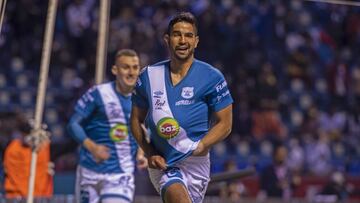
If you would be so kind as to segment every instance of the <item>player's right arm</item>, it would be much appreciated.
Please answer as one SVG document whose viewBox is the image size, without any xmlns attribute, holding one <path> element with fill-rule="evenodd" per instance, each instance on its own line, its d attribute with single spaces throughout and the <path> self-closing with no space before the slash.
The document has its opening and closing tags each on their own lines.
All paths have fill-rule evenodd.
<svg viewBox="0 0 360 203">
<path fill-rule="evenodd" d="M 93 156 L 95 161 L 98 162 L 98 163 L 108 159 L 110 155 L 109 153 L 109 149 L 105 146 L 100 144 L 95 143 L 94 141 L 87 137 L 85 131 L 82 126 L 81 124 L 85 119 L 82 115 L 78 113 L 74 113 L 69 122 L 67 128 L 69 132 L 69 133 L 78 143 L 83 145 Z"/>
<path fill-rule="evenodd" d="M 161 170 L 165 170 L 167 166 L 164 158 L 158 154 L 156 150 L 146 139 L 146 133 L 142 126 L 145 122 L 145 119 L 148 112 L 149 106 L 147 92 L 147 86 L 145 85 L 148 81 L 147 80 L 147 68 L 144 68 L 141 73 L 136 84 L 134 91 L 132 95 L 132 99 L 133 105 L 132 103 L 131 120 L 131 129 L 136 141 L 145 154 L 145 156 L 148 160 L 148 168 L 155 168 Z"/>
<path fill-rule="evenodd" d="M 95 94 L 97 93 L 95 88 L 90 88 L 77 102 L 75 108 L 75 112 L 72 116 L 67 126 L 67 129 L 69 133 L 78 143 L 83 145 L 93 156 L 95 161 L 99 163 L 109 158 L 110 157 L 109 150 L 106 146 L 97 143 L 92 140 L 87 136 L 82 124 L 85 120 L 90 118 L 91 115 L 96 108 Z"/>
<path fill-rule="evenodd" d="M 132 106 L 131 119 L 131 129 L 134 136 L 138 144 L 144 152 L 148 160 L 148 167 L 153 168 L 161 170 L 165 170 L 167 167 L 166 162 L 164 158 L 158 154 L 151 144 L 147 142 L 145 132 L 141 126 L 144 122 L 147 114 L 147 110 L 145 109 L 140 108 L 135 105 Z"/>
</svg>

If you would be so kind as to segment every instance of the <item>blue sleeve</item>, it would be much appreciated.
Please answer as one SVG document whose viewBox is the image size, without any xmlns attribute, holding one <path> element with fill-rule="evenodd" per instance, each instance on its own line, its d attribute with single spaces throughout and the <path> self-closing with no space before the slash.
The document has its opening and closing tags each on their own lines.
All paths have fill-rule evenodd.
<svg viewBox="0 0 360 203">
<path fill-rule="evenodd" d="M 146 87 L 147 79 L 146 81 L 147 75 L 147 68 L 144 68 L 138 79 L 133 93 L 132 98 L 133 105 L 135 105 L 139 107 L 144 109 L 148 109 L 149 107 L 148 98 L 146 92 Z"/>
<path fill-rule="evenodd" d="M 80 114 L 85 118 L 86 118 L 92 114 L 96 107 L 96 98 L 100 96 L 96 95 L 98 94 L 98 92 L 95 86 L 91 88 L 84 94 L 82 96 L 77 102 L 74 110 L 75 110 L 76 113 Z"/>
<path fill-rule="evenodd" d="M 233 100 L 224 77 L 219 71 L 215 71 L 211 78 L 211 81 L 209 86 L 210 88 L 207 93 L 206 97 L 207 97 L 208 104 L 211 110 L 215 112 L 217 112 L 221 110 L 229 105 L 233 103 Z"/>
<path fill-rule="evenodd" d="M 82 144 L 83 142 L 87 137 L 87 136 L 83 127 L 81 124 L 83 121 L 92 115 L 96 108 L 96 98 L 98 93 L 94 85 L 94 87 L 90 88 L 77 102 L 75 106 L 75 112 L 70 119 L 70 120 L 67 126 L 67 129 L 72 138 L 74 138 L 78 143 Z"/>
<path fill-rule="evenodd" d="M 81 114 L 77 113 L 75 113 L 71 118 L 67 126 L 67 129 L 72 138 L 76 140 L 79 144 L 82 144 L 83 142 L 87 137 L 85 132 L 82 126 L 81 127 L 81 123 L 84 119 Z"/>
</svg>

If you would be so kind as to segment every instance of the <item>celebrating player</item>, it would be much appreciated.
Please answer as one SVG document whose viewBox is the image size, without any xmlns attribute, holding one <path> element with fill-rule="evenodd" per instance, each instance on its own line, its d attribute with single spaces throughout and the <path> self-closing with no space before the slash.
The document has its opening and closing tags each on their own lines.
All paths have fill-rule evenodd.
<svg viewBox="0 0 360 203">
<path fill-rule="evenodd" d="M 143 168 L 148 166 L 141 150 L 136 155 L 137 147 L 135 140 L 131 134 L 130 127 L 131 95 L 140 71 L 139 58 L 135 51 L 128 49 L 124 49 L 117 52 L 115 63 L 112 67 L 112 72 L 116 77 L 115 81 L 97 85 L 89 89 L 78 101 L 75 107 L 75 112 L 68 125 L 68 129 L 73 138 L 79 142 L 81 146 L 79 165 L 77 175 L 77 187 L 81 187 L 77 195 L 78 201 L 96 203 L 94 202 L 115 203 L 132 202 L 134 194 L 134 180 L 135 156 L 138 162 L 138 167 Z"/>
<path fill-rule="evenodd" d="M 194 202 L 202 202 L 210 177 L 209 148 L 229 135 L 232 125 L 232 99 L 223 75 L 216 69 L 207 63 L 194 59 L 194 51 L 198 44 L 199 40 L 197 32 L 196 20 L 191 13 L 184 12 L 173 17 L 169 23 L 164 39 L 168 47 L 170 59 L 145 68 L 139 77 L 133 97 L 133 103 L 131 119 L 131 128 L 138 143 L 148 157 L 150 179 L 165 203 Z M 145 135 L 140 126 L 144 121 L 151 130 L 150 143 L 146 142 Z M 211 127 L 209 118 L 213 117 L 214 121 Z"/>
</svg>

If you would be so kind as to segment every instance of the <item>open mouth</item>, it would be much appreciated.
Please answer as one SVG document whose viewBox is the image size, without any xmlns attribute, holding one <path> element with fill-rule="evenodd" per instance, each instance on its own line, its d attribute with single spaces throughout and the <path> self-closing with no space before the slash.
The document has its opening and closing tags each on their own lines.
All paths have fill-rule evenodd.
<svg viewBox="0 0 360 203">
<path fill-rule="evenodd" d="M 129 82 L 133 82 L 137 80 L 133 77 L 126 77 L 125 79 Z"/>
<path fill-rule="evenodd" d="M 179 51 L 184 50 L 190 49 L 189 48 L 189 46 L 187 45 L 183 46 L 185 45 L 180 45 L 182 46 L 178 46 L 177 45 L 176 50 L 181 50 Z"/>
<path fill-rule="evenodd" d="M 176 52 L 182 54 L 186 54 L 188 50 L 188 47 L 178 47 L 177 49 L 176 47 Z"/>
</svg>

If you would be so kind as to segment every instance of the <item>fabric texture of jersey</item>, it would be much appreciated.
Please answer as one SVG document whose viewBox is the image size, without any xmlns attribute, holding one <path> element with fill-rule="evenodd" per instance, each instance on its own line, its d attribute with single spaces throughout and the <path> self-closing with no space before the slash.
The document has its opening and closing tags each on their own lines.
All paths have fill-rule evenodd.
<svg viewBox="0 0 360 203">
<path fill-rule="evenodd" d="M 80 150 L 80 165 L 86 168 L 99 173 L 130 173 L 134 172 L 135 160 L 135 155 L 137 148 L 136 143 L 131 133 L 129 123 L 131 108 L 131 96 L 125 96 L 117 92 L 115 82 L 110 82 L 92 87 L 79 99 L 75 107 L 75 112 L 85 118 L 81 125 L 86 133 L 87 137 L 99 144 L 102 144 L 106 146 L 110 149 L 110 158 L 104 161 L 99 164 L 95 162 L 91 153 L 87 149 L 82 146 Z"/>
<path fill-rule="evenodd" d="M 210 65 L 195 59 L 186 75 L 178 84 L 172 85 L 169 67 L 169 61 L 161 62 L 151 66 L 146 67 L 139 77 L 133 96 L 133 104 L 141 108 L 148 109 L 149 111 L 146 121 L 151 131 L 151 143 L 166 160 L 168 165 L 171 166 L 181 160 L 189 156 L 197 146 L 199 141 L 206 135 L 210 126 L 209 122 L 211 113 L 219 111 L 231 104 L 233 102 L 224 77 L 219 71 Z"/>
</svg>

